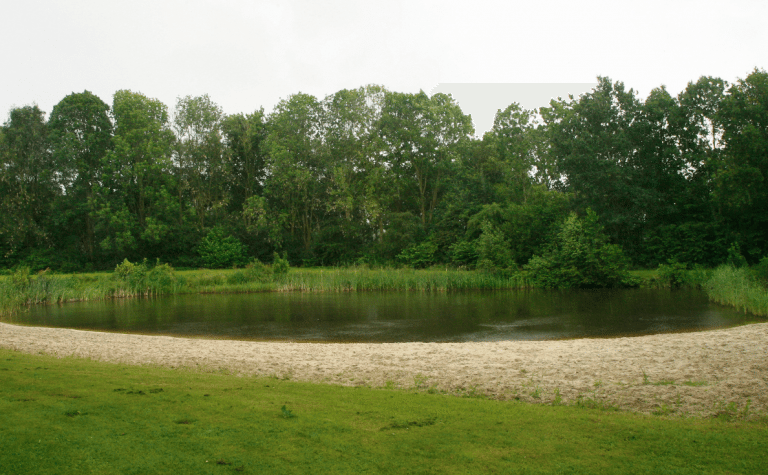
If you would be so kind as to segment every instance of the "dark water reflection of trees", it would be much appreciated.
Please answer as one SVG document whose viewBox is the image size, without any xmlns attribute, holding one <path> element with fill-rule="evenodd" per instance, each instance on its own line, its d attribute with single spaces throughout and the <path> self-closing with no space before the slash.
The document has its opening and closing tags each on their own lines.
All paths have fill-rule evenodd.
<svg viewBox="0 0 768 475">
<path fill-rule="evenodd" d="M 37 325 L 128 332 L 236 339 L 315 341 L 396 342 L 411 341 L 484 341 L 616 336 L 705 329 L 742 323 L 746 317 L 730 308 L 710 303 L 703 292 L 695 290 L 672 291 L 641 289 L 605 291 L 517 291 L 438 293 L 400 292 L 344 293 L 285 293 L 186 295 L 149 299 L 127 299 L 35 307 L 13 318 L 15 322 Z"/>
</svg>

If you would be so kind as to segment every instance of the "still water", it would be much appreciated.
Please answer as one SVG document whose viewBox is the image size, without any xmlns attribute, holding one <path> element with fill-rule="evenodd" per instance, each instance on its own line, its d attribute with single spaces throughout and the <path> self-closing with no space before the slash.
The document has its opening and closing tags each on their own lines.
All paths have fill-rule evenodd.
<svg viewBox="0 0 768 475">
<path fill-rule="evenodd" d="M 732 325 L 744 322 L 745 316 L 731 308 L 710 303 L 703 292 L 696 290 L 667 291 L 663 290 L 635 289 L 604 291 L 510 291 L 443 293 L 396 292 L 340 293 L 281 293 L 184 295 L 145 299 L 126 299 L 32 307 L 11 319 L 23 324 L 109 331 L 235 339 L 266 340 L 367 342 L 448 342 L 549 339 L 648 334 L 702 329 Z"/>
</svg>

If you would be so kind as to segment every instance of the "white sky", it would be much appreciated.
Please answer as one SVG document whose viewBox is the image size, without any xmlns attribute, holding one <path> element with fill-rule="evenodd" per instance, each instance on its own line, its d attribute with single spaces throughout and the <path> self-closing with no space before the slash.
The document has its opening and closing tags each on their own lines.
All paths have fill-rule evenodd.
<svg viewBox="0 0 768 475">
<path fill-rule="evenodd" d="M 89 90 L 111 105 L 116 90 L 129 89 L 163 101 L 172 112 L 178 96 L 207 94 L 228 113 L 251 112 L 263 106 L 268 113 L 280 99 L 301 91 L 321 98 L 340 90 L 375 83 L 400 92 L 444 90 L 448 83 L 512 84 L 494 105 L 486 85 L 457 99 L 480 127 L 492 122 L 494 112 L 514 101 L 528 107 L 542 106 L 562 93 L 563 84 L 571 85 L 575 96 L 590 89 L 598 75 L 621 81 L 644 96 L 663 83 L 675 95 L 702 75 L 718 76 L 730 82 L 748 75 L 755 67 L 768 69 L 768 3 L 764 0 L 646 0 L 642 2 L 619 2 L 615 0 L 438 1 L 294 0 L 267 1 L 225 0 L 28 0 L 5 2 L 0 12 L 0 122 L 4 122 L 11 107 L 36 103 L 47 113 L 69 93 Z M 551 95 L 541 90 L 551 85 Z"/>
</svg>

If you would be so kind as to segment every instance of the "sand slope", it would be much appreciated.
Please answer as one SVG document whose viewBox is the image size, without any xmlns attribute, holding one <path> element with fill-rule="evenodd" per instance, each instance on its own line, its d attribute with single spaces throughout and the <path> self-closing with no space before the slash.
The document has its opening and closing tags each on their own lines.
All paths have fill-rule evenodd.
<svg viewBox="0 0 768 475">
<path fill-rule="evenodd" d="M 85 357 L 108 362 L 199 368 L 211 371 L 225 370 L 245 375 L 275 376 L 295 380 L 350 385 L 414 387 L 462 393 L 482 393 L 498 399 L 516 398 L 531 402 L 552 403 L 558 390 L 563 403 L 572 404 L 579 399 L 612 405 L 638 412 L 666 412 L 704 416 L 726 411 L 743 411 L 749 401 L 749 412 L 766 414 L 768 407 L 768 323 L 693 333 L 666 334 L 626 338 L 553 341 L 522 341 L 467 343 L 407 343 L 373 344 L 257 342 L 177 338 L 20 326 L 0 323 L 0 347 L 31 353 Z"/>
</svg>

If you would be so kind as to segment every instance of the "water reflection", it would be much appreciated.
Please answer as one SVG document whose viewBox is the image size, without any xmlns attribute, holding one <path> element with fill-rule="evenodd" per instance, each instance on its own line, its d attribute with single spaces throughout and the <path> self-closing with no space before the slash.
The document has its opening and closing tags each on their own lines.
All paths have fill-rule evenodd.
<svg viewBox="0 0 768 475">
<path fill-rule="evenodd" d="M 32 307 L 12 320 L 25 324 L 128 332 L 237 339 L 362 342 L 531 340 L 644 334 L 709 328 L 737 324 L 745 317 L 732 309 L 710 303 L 703 292 L 695 290 L 668 291 L 640 289 L 615 291 L 526 291 L 439 293 L 393 292 L 387 293 L 285 293 L 190 295 L 145 299 L 123 299 L 99 302 Z"/>
</svg>

